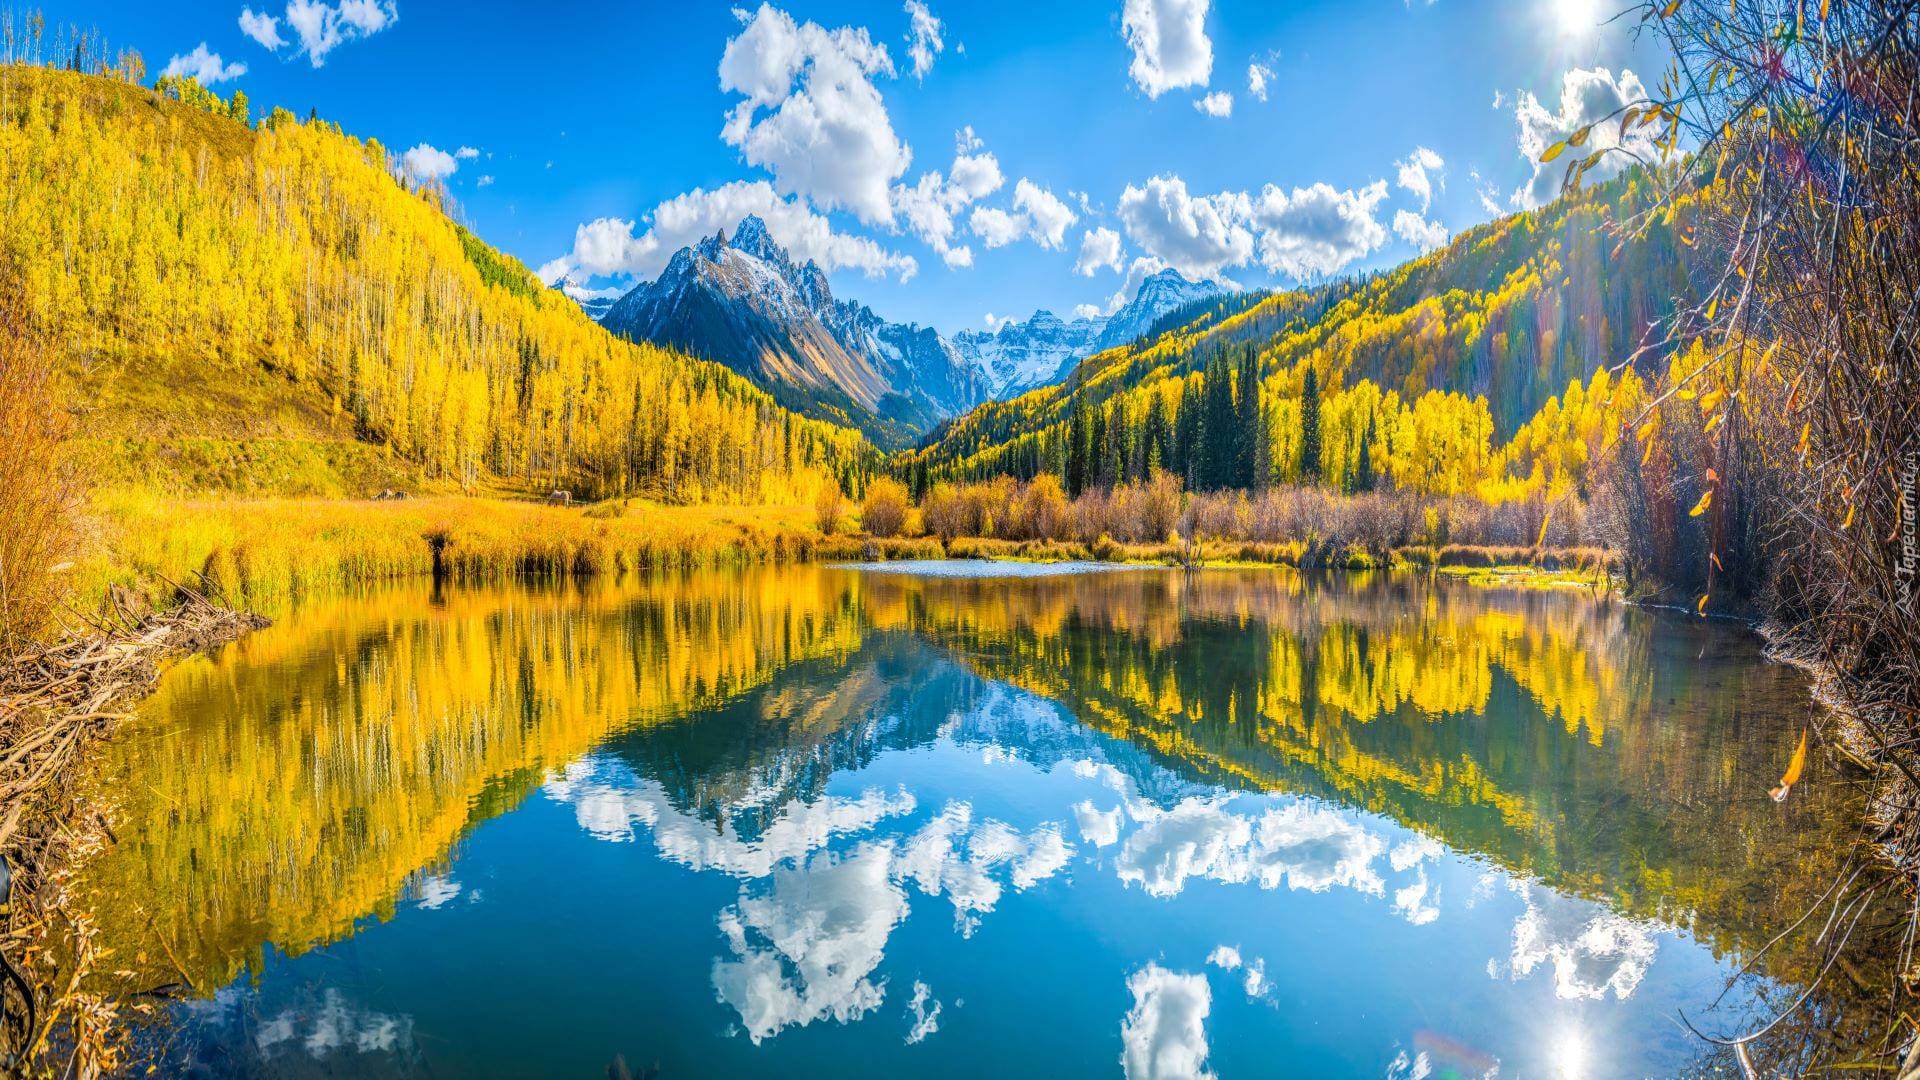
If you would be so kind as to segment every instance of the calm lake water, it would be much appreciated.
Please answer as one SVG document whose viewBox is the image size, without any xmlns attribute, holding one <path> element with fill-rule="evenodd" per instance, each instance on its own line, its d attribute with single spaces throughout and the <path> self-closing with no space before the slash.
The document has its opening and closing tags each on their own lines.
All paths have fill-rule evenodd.
<svg viewBox="0 0 1920 1080">
<path fill-rule="evenodd" d="M 218 1075 L 606 1076 L 618 1060 L 635 1076 L 1045 1076 L 1592 1077 L 1676 1075 L 1702 1064 L 1706 1049 L 1676 1019 L 1721 1032 L 1798 991 L 1819 956 L 1791 938 L 1722 997 L 1738 967 L 1825 888 L 1820 855 L 1857 827 L 1851 790 L 1815 759 L 1787 804 L 1768 800 L 1810 708 L 1806 685 L 1738 627 L 1646 612 L 1570 590 L 1476 588 L 1418 576 L 1307 578 L 1287 571 L 1143 570 L 993 579 L 794 567 L 573 586 L 411 587 L 307 607 L 215 655 L 182 662 L 113 746 L 107 781 L 122 793 L 117 841 L 82 881 L 114 960 L 139 987 L 179 984 L 181 999 L 145 1038 L 167 1072 Z"/>
</svg>

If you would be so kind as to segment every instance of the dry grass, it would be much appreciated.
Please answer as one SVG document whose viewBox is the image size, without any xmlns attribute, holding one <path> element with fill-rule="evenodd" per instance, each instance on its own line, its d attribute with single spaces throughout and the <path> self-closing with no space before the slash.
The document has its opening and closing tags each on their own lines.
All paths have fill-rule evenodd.
<svg viewBox="0 0 1920 1080">
<path fill-rule="evenodd" d="M 486 579 L 524 573 L 586 575 L 636 569 L 860 555 L 861 543 L 851 536 L 825 544 L 812 523 L 812 507 L 666 507 L 634 499 L 581 509 L 517 500 L 449 496 L 391 501 L 177 499 L 123 491 L 99 494 L 91 503 L 78 579 L 81 596 L 100 597 L 114 583 L 161 603 L 173 592 L 167 581 L 197 582 L 203 574 L 209 587 L 235 606 L 274 611 L 301 597 L 337 593 L 358 584 L 438 572 L 465 579 Z"/>
</svg>

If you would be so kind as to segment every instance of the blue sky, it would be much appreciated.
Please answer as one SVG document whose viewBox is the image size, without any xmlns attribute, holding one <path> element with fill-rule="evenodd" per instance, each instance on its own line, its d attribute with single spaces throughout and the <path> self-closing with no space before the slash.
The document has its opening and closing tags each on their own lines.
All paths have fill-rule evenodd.
<svg viewBox="0 0 1920 1080">
<path fill-rule="evenodd" d="M 836 294 L 862 299 L 884 316 L 956 331 L 1005 315 L 1104 310 L 1141 275 L 1166 264 L 1253 287 L 1393 265 L 1446 236 L 1549 195 L 1558 175 L 1538 175 L 1526 152 L 1641 93 L 1628 69 L 1652 85 L 1665 60 L 1621 26 L 1598 26 L 1613 0 L 1361 0 L 1280 4 L 1271 0 L 919 1 L 795 0 L 740 10 L 725 2 L 500 4 L 441 0 L 146 1 L 48 5 L 48 21 L 98 26 L 114 45 L 140 48 L 154 76 L 173 62 L 265 107 L 309 108 L 401 153 L 416 172 L 441 176 L 477 233 L 530 265 L 594 288 L 650 278 L 682 243 L 757 209 L 784 244 L 828 267 Z"/>
</svg>

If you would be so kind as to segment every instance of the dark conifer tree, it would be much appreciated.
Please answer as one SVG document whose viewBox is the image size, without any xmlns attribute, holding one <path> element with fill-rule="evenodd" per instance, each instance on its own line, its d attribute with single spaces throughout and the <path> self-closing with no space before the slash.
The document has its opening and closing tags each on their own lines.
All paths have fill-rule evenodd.
<svg viewBox="0 0 1920 1080">
<path fill-rule="evenodd" d="M 1076 497 L 1087 488 L 1090 478 L 1090 460 L 1093 436 L 1092 425 L 1084 394 L 1076 391 L 1072 397 L 1071 425 L 1066 456 L 1066 484 L 1069 494 Z"/>
<path fill-rule="evenodd" d="M 1236 405 L 1236 445 L 1235 486 L 1251 489 L 1259 486 L 1256 467 L 1257 451 L 1262 435 L 1258 347 L 1250 343 L 1243 348 L 1239 366 Z"/>
<path fill-rule="evenodd" d="M 1300 443 L 1302 456 L 1300 475 L 1303 481 L 1310 483 L 1318 480 L 1321 476 L 1320 461 L 1321 442 L 1320 437 L 1320 394 L 1317 376 L 1313 367 L 1309 364 L 1306 371 L 1300 407 L 1301 439 Z"/>
<path fill-rule="evenodd" d="M 1375 416 L 1370 416 L 1368 426 L 1359 450 L 1352 480 L 1352 490 L 1356 492 L 1369 492 L 1374 490 L 1376 485 L 1376 474 L 1372 463 L 1371 446 L 1377 435 L 1376 420 Z"/>
</svg>

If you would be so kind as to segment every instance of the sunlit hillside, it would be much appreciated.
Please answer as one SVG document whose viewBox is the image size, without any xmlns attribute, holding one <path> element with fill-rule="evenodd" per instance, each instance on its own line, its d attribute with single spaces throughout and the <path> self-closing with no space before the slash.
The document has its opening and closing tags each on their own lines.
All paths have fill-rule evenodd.
<svg viewBox="0 0 1920 1080">
<path fill-rule="evenodd" d="M 1133 467 L 1099 479 L 1113 482 L 1146 472 L 1150 453 L 1177 470 L 1195 450 L 1180 444 L 1183 406 L 1205 402 L 1206 367 L 1226 355 L 1230 369 L 1256 352 L 1268 479 L 1287 483 L 1307 475 L 1350 486 L 1365 442 L 1372 470 L 1390 474 L 1396 452 L 1410 471 L 1417 459 L 1453 459 L 1432 477 L 1391 476 L 1397 485 L 1450 494 L 1533 468 L 1535 438 L 1503 452 L 1503 444 L 1586 407 L 1589 390 L 1609 399 L 1654 325 L 1695 296 L 1687 259 L 1695 213 L 1691 204 L 1643 223 L 1652 177 L 1637 168 L 1615 180 L 1467 231 L 1439 250 L 1381 274 L 1277 293 L 1250 293 L 1174 313 L 1134 345 L 1089 357 L 1066 383 L 984 406 L 930 435 L 914 466 L 927 476 L 963 478 L 1067 470 L 1076 409 L 1086 411 L 1092 429 L 1117 425 L 1125 432 Z M 1307 463 L 1294 436 L 1301 400 L 1310 392 L 1322 406 L 1319 460 Z M 1188 481 L 1202 487 L 1242 485 L 1208 482 L 1204 468 Z M 1232 418 L 1243 431 L 1261 416 Z M 1196 433 L 1206 421 L 1189 414 Z"/>
<path fill-rule="evenodd" d="M 93 409 L 79 434 L 99 459 L 97 476 L 164 488 L 358 496 L 410 481 L 446 489 L 563 487 L 594 496 L 641 493 L 679 502 L 808 499 L 825 474 L 856 483 L 875 458 L 864 438 L 839 426 L 798 418 L 722 366 L 610 337 L 573 304 L 455 222 L 445 194 L 397 180 L 386 148 L 279 109 L 255 122 L 242 93 L 225 100 L 184 79 L 165 79 L 153 90 L 115 78 L 12 65 L 0 72 L 0 266 L 17 278 L 30 323 L 62 352 Z"/>
</svg>

